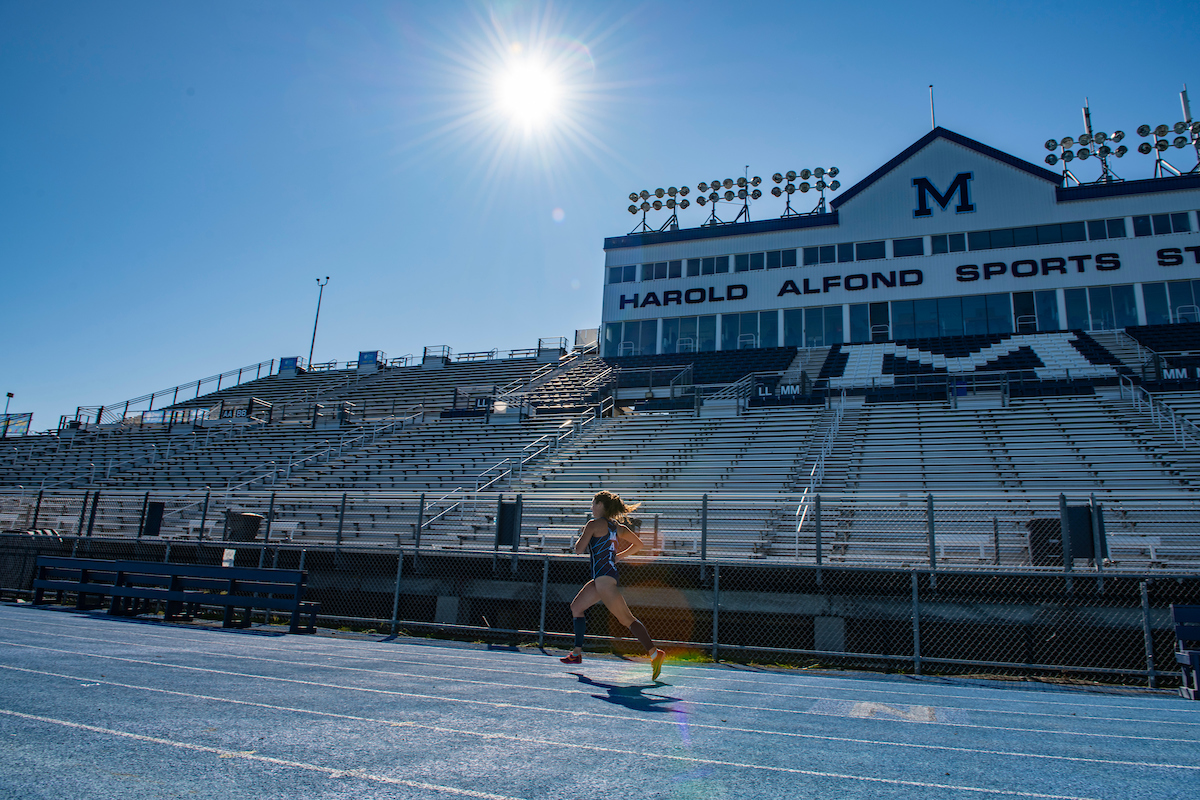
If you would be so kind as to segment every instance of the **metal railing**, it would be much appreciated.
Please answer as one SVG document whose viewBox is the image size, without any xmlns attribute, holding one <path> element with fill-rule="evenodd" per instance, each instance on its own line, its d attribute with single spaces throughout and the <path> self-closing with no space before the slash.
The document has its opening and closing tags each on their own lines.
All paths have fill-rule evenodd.
<svg viewBox="0 0 1200 800">
<path fill-rule="evenodd" d="M 130 411 L 153 411 L 155 401 L 171 397 L 168 406 L 179 402 L 180 391 L 190 392 L 194 389 L 193 397 L 184 399 L 194 399 L 200 397 L 203 384 L 216 384 L 209 392 L 221 391 L 223 381 L 236 377 L 235 386 L 240 385 L 244 376 L 254 371 L 254 381 L 262 377 L 262 369 L 266 367 L 268 376 L 273 373 L 275 360 L 271 359 L 205 378 L 116 403 L 92 407 L 78 407 L 74 418 L 75 422 L 97 425 L 123 421 Z M 145 409 L 139 408 L 143 403 L 147 404 Z"/>
<path fill-rule="evenodd" d="M 1160 430 L 1169 430 L 1173 441 L 1184 449 L 1200 448 L 1200 428 L 1189 420 L 1127 377 L 1122 375 L 1119 384 L 1120 398 L 1129 400 L 1134 411 L 1148 416 L 1153 424 Z"/>
<path fill-rule="evenodd" d="M 813 507 L 814 501 L 818 503 L 817 496 L 824 478 L 826 460 L 831 453 L 840 430 L 840 425 L 844 415 L 846 393 L 843 389 L 837 402 L 831 405 L 831 414 L 830 421 L 813 465 L 809 472 L 809 480 L 801 495 L 800 501 L 796 508 L 795 541 L 795 555 L 799 557 L 801 532 Z"/>
</svg>

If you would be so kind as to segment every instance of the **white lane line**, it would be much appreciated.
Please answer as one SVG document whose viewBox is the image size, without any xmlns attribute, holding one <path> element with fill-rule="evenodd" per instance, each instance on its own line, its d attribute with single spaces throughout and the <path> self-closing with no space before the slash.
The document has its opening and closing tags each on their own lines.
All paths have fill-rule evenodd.
<svg viewBox="0 0 1200 800">
<path fill-rule="evenodd" d="M 877 746 L 891 746 L 911 749 L 995 756 L 1026 758 L 1106 765 L 1200 771 L 1200 765 L 1137 761 L 1125 761 L 1106 758 L 1093 758 L 907 742 L 764 730 L 725 725 L 716 725 L 688 720 L 688 728 L 710 730 L 722 733 L 742 733 L 767 736 Z M 390 720 L 250 701 L 120 682 L 93 676 L 83 676 L 10 666 L 0 664 L 0 669 L 76 681 L 88 686 L 103 685 L 197 700 L 218 702 L 264 709 L 391 726 L 401 725 L 432 730 L 442 730 L 441 727 L 412 722 L 398 722 Z M 511 739 L 515 741 L 571 746 L 569 743 L 476 731 L 462 731 L 464 735 Z M 679 723 L 675 720 L 660 720 L 652 718 L 644 721 L 664 724 L 673 727 Z M 628 721 L 626 716 L 596 714 L 605 718 Z M 99 681 L 94 683 L 82 683 L 86 681 Z"/>
<path fill-rule="evenodd" d="M 433 701 L 441 703 L 449 702 L 493 708 L 515 709 L 576 716 L 611 717 L 594 712 L 479 700 L 466 698 L 330 683 L 241 672 L 139 659 L 88 653 L 41 646 L 0 642 L 9 646 L 140 665 L 298 685 Z M 1176 737 L 1155 737 L 1050 729 L 1039 729 L 991 726 L 945 721 L 932 721 L 924 725 L 987 731 L 1013 732 L 1150 742 L 1178 742 Z M 685 701 L 690 704 L 713 706 L 738 710 L 758 710 L 807 716 L 825 716 L 796 711 Z M 871 719 L 899 724 L 911 724 L 884 717 Z M 576 692 L 590 696 L 590 692 Z M 486 685 L 496 686 L 494 682 Z"/>
<path fill-rule="evenodd" d="M 1086 713 L 1060 713 L 999 709 L 990 705 L 985 710 L 974 706 L 946 704 L 946 699 L 977 700 L 984 699 L 940 695 L 932 693 L 889 692 L 885 689 L 865 689 L 854 687 L 860 690 L 854 693 L 857 700 L 871 692 L 893 699 L 899 696 L 907 700 L 920 696 L 934 698 L 938 707 L 961 711 L 984 712 L 990 714 L 1070 720 L 1108 721 L 1135 724 L 1179 725 L 1200 727 L 1200 721 L 1149 719 L 1129 716 L 1113 717 Z M 259 655 L 240 655 L 224 650 L 218 653 L 196 648 L 183 651 L 189 654 L 212 657 L 237 658 L 298 666 L 306 666 L 372 673 L 390 677 L 410 677 L 425 681 L 434 676 L 445 681 L 507 686 L 539 691 L 560 692 L 565 690 L 525 684 L 497 684 L 491 681 L 476 681 L 446 676 L 415 675 L 403 672 L 387 672 L 383 670 L 264 657 Z M 793 700 L 827 700 L 832 698 L 824 694 L 799 694 L 794 691 L 783 692 L 754 691 L 745 689 L 717 688 L 703 688 L 707 692 Z M 337 657 L 346 660 L 381 661 L 385 663 L 455 668 L 451 665 L 430 664 L 426 661 L 402 659 L 375 659 L 369 656 L 348 656 L 341 653 L 329 653 L 328 657 Z M 529 675 L 529 670 L 511 670 L 471 665 L 471 671 L 522 677 Z M 111 643 L 108 639 L 68 634 L 55 634 L 58 638 Z M 623 677 L 624 668 L 612 665 L 609 673 L 596 673 L 600 676 Z M 255 646 L 257 650 L 269 650 L 296 656 L 296 650 Z M 1009 697 L 1003 699 L 1009 702 L 1028 702 Z M 1127 707 L 1131 710 L 1146 711 L 1145 707 Z M 749 708 L 743 704 L 734 704 L 739 708 Z M 685 688 L 702 689 L 698 685 Z M 1104 706 L 1106 710 L 1120 707 Z M 781 710 L 773 706 L 769 710 Z M 319 657 L 327 654 L 315 653 Z"/>
<path fill-rule="evenodd" d="M 992 687 L 973 687 L 970 694 L 939 694 L 931 692 L 926 688 L 897 683 L 893 687 L 877 689 L 864 688 L 862 684 L 870 679 L 844 678 L 823 675 L 816 679 L 797 674 L 793 682 L 770 680 L 776 673 L 735 671 L 729 670 L 734 674 L 748 675 L 765 679 L 768 686 L 778 686 L 790 689 L 796 686 L 827 691 L 842 689 L 855 692 L 856 697 L 871 692 L 893 697 L 900 695 L 913 698 L 930 697 L 940 700 L 953 699 L 972 701 L 984 699 L 991 705 L 998 703 L 1019 703 L 1025 705 L 1038 705 L 1078 707 L 1078 703 L 1043 699 L 1015 698 L 1010 696 L 1012 690 Z M 728 674 L 713 676 L 713 666 L 688 666 L 674 662 L 671 666 L 674 674 L 687 673 L 697 680 L 739 683 L 747 683 L 755 686 L 762 685 L 765 681 L 758 679 L 733 677 Z M 483 652 L 467 650 L 458 650 L 454 653 L 447 652 L 451 649 L 446 647 L 437 655 L 460 661 L 478 662 L 486 659 L 493 663 L 497 660 L 513 661 L 531 656 L 517 655 L 496 651 Z M 1115 710 L 1147 710 L 1146 705 L 1117 705 L 1101 702 L 1103 696 L 1092 695 L 1088 697 L 1099 707 Z M 1152 710 L 1181 713 L 1191 712 L 1190 708 L 1175 703 Z M 372 646 L 381 642 L 365 642 L 343 639 L 335 641 L 341 646 Z M 416 650 L 436 646 L 424 644 L 388 643 L 393 646 Z M 263 642 L 256 642 L 256 648 L 288 652 L 294 652 L 294 648 L 277 648 Z M 164 635 L 143 631 L 130 631 L 131 634 L 156 638 L 168 638 Z M 304 639 L 304 645 L 322 645 L 328 639 Z M 1153 702 L 1169 701 L 1175 699 L 1148 695 L 1147 700 Z M 1154 723 L 1161 721 L 1130 719 L 1127 721 Z M 32 633 L 42 634 L 42 630 L 22 629 Z M 174 628 L 181 633 L 190 633 L 185 628 Z M 428 662 L 416 662 L 423 666 L 433 665 Z M 527 670 L 518 670 L 516 674 L 527 674 Z M 789 691 L 782 696 L 793 697 L 793 693 Z M 488 668 L 471 666 L 472 669 L 483 670 Z M 821 695 L 815 699 L 831 699 Z M 348 657 L 338 650 L 339 657 Z M 93 621 L 95 617 L 87 617 L 86 621 Z M 372 658 L 368 656 L 355 656 L 364 659 Z M 72 614 L 71 619 L 82 619 Z M 623 669 L 614 664 L 613 669 Z M 1111 718 L 1123 721 L 1127 718 Z M 1090 719 L 1102 719 L 1095 717 L 1086 717 Z"/>
<path fill-rule="evenodd" d="M 876 783 L 888 785 L 969 792 L 992 795 L 1034 798 L 1041 800 L 1098 800 L 1092 798 L 919 781 L 882 778 L 874 776 L 857 775 L 675 755 L 574 743 L 563 743 L 532 739 L 518 739 L 526 742 L 644 758 L 681 761 L 688 763 L 763 771 L 830 779 Z M 226 758 L 239 758 L 324 773 L 334 777 L 352 777 L 370 781 L 493 800 L 517 800 L 507 796 L 382 776 L 355 770 L 341 770 L 310 764 L 183 742 L 18 712 L 0 708 L 0 714 L 23 719 L 201 752 L 213 753 Z M 480 734 L 449 728 L 431 727 L 435 731 L 459 735 L 468 734 L 490 739 L 510 739 L 515 738 L 489 733 Z M 401 724 L 396 727 L 409 727 Z"/>
<path fill-rule="evenodd" d="M 0 714 L 20 719 L 125 738 L 147 743 L 163 745 L 191 751 L 214 754 L 224 758 L 234 758 L 309 771 L 327 775 L 332 778 L 350 777 L 372 782 L 489 800 L 525 800 L 520 798 L 454 787 L 373 774 L 358 770 L 337 769 L 314 764 L 259 755 L 243 751 L 235 751 L 96 726 L 41 716 L 28 714 L 6 709 L 0 709 Z"/>
</svg>

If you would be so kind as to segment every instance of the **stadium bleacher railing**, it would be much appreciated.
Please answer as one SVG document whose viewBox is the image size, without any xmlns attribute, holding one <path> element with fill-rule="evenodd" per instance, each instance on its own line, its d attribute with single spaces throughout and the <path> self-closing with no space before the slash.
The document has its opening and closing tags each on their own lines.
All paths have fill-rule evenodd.
<svg viewBox="0 0 1200 800">
<path fill-rule="evenodd" d="M 65 414 L 60 420 L 59 430 L 67 427 L 67 423 L 72 421 L 81 425 L 99 425 L 122 422 L 131 411 L 152 411 L 157 400 L 162 407 L 164 400 L 169 407 L 180 401 L 180 393 L 194 392 L 193 396 L 184 400 L 199 398 L 203 394 L 220 391 L 224 382 L 234 379 L 234 386 L 240 385 L 244 379 L 255 380 L 263 377 L 263 369 L 268 376 L 273 372 L 275 360 L 271 359 L 208 377 L 112 404 L 88 407 L 78 407 L 73 420 L 69 420 Z M 206 385 L 213 387 L 205 391 L 200 391 Z M 254 378 L 248 378 L 252 371 Z"/>
<path fill-rule="evenodd" d="M 1172 440 L 1184 449 L 1200 449 L 1200 428 L 1182 415 L 1172 409 L 1145 389 L 1123 376 L 1119 384 L 1121 398 L 1129 400 L 1136 411 L 1146 415 L 1158 429 L 1170 431 Z"/>
</svg>

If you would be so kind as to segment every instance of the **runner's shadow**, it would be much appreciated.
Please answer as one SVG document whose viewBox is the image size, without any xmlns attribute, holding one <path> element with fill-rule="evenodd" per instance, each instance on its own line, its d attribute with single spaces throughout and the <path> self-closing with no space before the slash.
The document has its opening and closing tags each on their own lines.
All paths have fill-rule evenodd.
<svg viewBox="0 0 1200 800">
<path fill-rule="evenodd" d="M 662 685 L 657 682 L 648 685 L 624 686 L 602 683 L 579 673 L 569 673 L 577 678 L 579 682 L 588 686 L 605 690 L 606 694 L 593 694 L 594 698 L 625 707 L 631 710 L 647 712 L 671 712 L 676 711 L 669 705 L 682 699 L 664 695 L 645 695 L 645 690 Z"/>
</svg>

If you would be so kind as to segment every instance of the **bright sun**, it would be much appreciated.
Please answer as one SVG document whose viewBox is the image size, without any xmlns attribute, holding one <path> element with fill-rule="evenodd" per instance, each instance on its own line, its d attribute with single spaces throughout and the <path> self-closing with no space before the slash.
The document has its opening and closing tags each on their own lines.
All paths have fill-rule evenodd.
<svg viewBox="0 0 1200 800">
<path fill-rule="evenodd" d="M 561 93 L 560 85 L 551 71 L 541 65 L 531 62 L 510 65 L 507 72 L 502 75 L 498 83 L 498 100 L 501 107 L 514 121 L 528 128 L 542 126 L 553 116 L 558 107 Z"/>
</svg>

